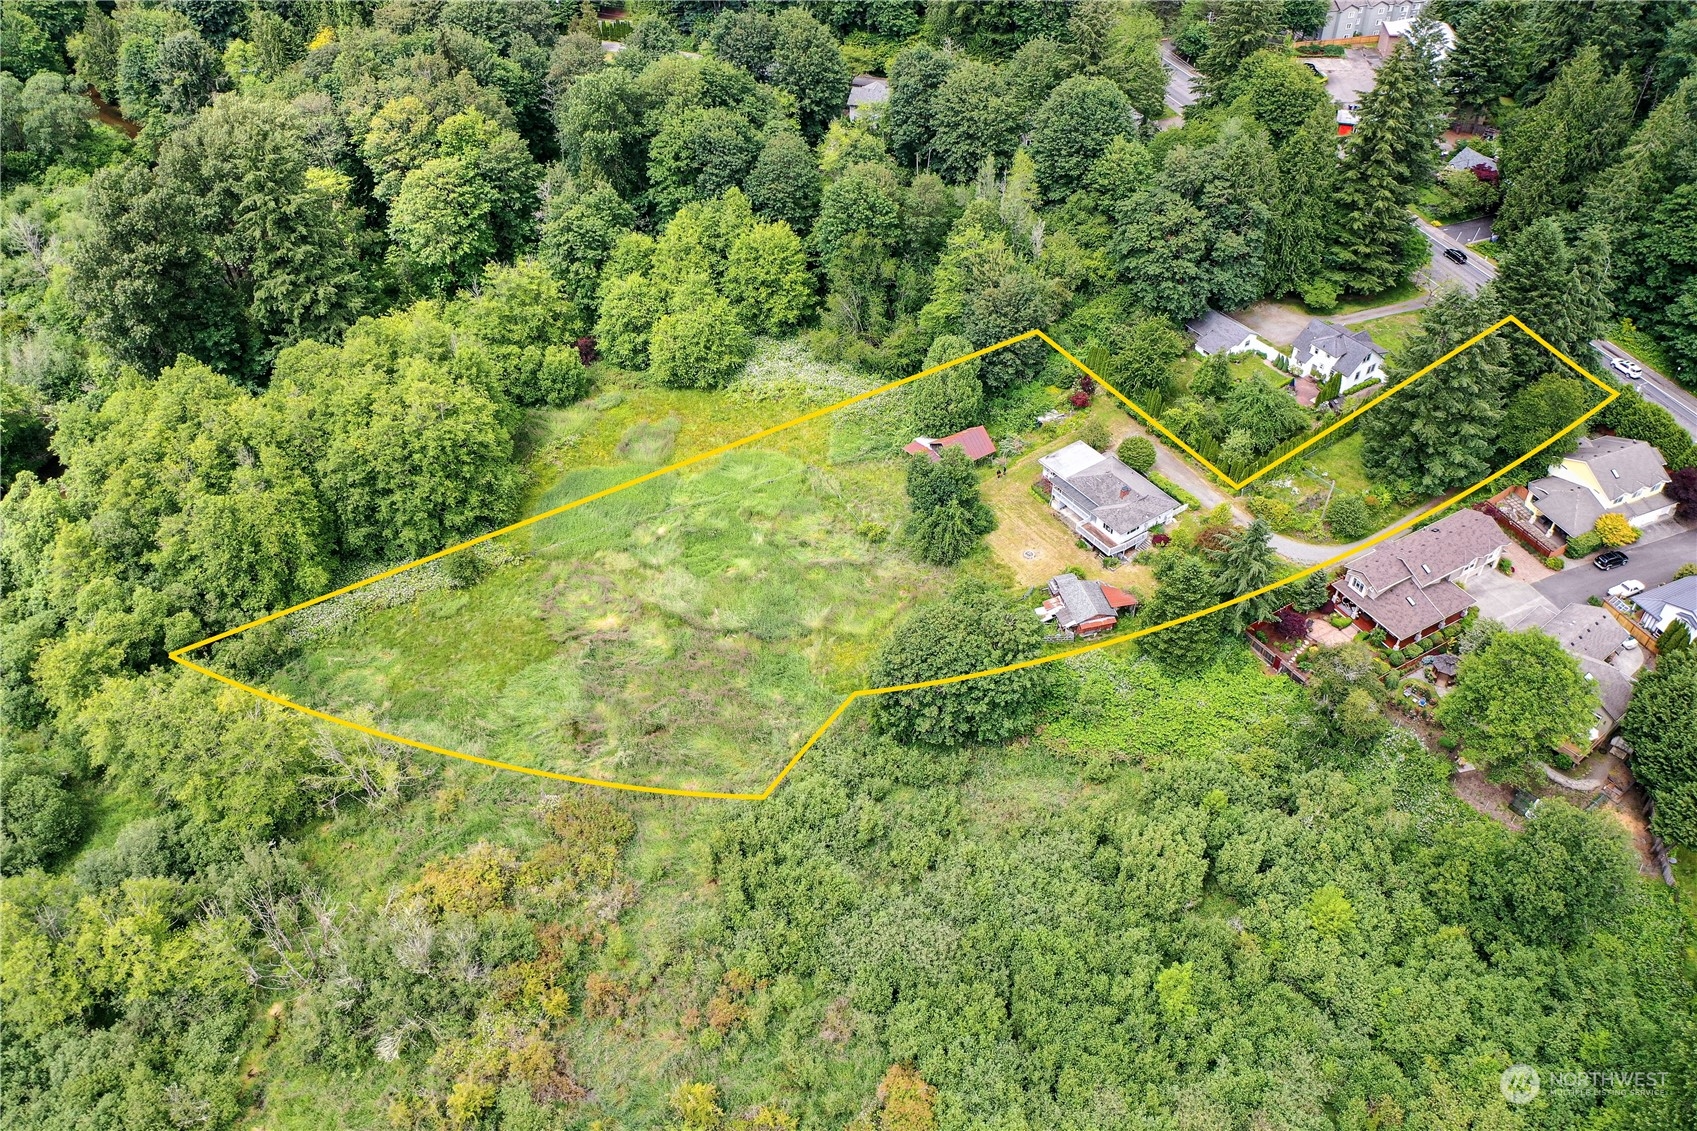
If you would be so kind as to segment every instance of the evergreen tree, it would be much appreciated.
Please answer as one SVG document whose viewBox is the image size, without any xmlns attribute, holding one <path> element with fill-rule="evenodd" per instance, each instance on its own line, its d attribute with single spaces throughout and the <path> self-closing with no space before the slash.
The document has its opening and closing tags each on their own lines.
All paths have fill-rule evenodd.
<svg viewBox="0 0 1697 1131">
<path fill-rule="evenodd" d="M 1496 225 L 1504 233 L 1515 233 L 1542 217 L 1562 214 L 1578 207 L 1588 184 L 1606 168 L 1629 138 L 1637 91 L 1631 78 L 1624 70 L 1608 78 L 1603 69 L 1597 48 L 1589 46 L 1564 67 L 1541 101 L 1517 114 L 1504 130 L 1501 146 L 1502 201 Z"/>
<path fill-rule="evenodd" d="M 1425 255 L 1425 244 L 1406 209 L 1429 178 L 1438 156 L 1437 138 L 1443 126 L 1443 95 L 1437 85 L 1432 58 L 1424 39 L 1419 34 L 1402 41 L 1378 73 L 1376 87 L 1362 97 L 1360 122 L 1347 141 L 1334 206 L 1340 236 L 1333 250 L 1334 269 L 1349 288 L 1360 293 L 1375 293 L 1401 284 Z"/>
<path fill-rule="evenodd" d="M 1489 336 L 1401 390 L 1361 419 L 1364 464 L 1372 475 L 1431 496 L 1477 481 L 1495 466 L 1507 373 L 1502 335 Z M 1423 312 L 1418 329 L 1411 335 L 1391 376 L 1398 380 L 1430 364 L 1496 320 L 1488 301 L 1453 292 L 1443 295 Z"/>
<path fill-rule="evenodd" d="M 1519 16 L 1523 6 L 1511 0 L 1483 0 L 1465 7 L 1455 21 L 1457 43 L 1445 59 L 1443 76 L 1445 92 L 1456 106 L 1480 117 L 1495 109 L 1500 98 L 1514 94 L 1519 84 L 1516 65 L 1516 53 L 1519 42 Z"/>
<path fill-rule="evenodd" d="M 1265 294 L 1276 296 L 1301 291 L 1322 279 L 1330 234 L 1335 223 L 1331 202 L 1338 170 L 1335 113 L 1329 100 L 1315 107 L 1298 131 L 1277 151 L 1277 184 L 1272 196 L 1267 235 Z"/>
<path fill-rule="evenodd" d="M 1196 64 L 1205 77 L 1205 88 L 1211 101 L 1218 104 L 1229 102 L 1236 92 L 1235 80 L 1242 63 L 1257 52 L 1279 42 L 1283 28 L 1283 10 L 1280 5 L 1253 0 L 1220 0 L 1214 9 L 1208 32 L 1208 45 Z"/>
<path fill-rule="evenodd" d="M 1509 240 L 1498 275 L 1491 286 L 1498 309 L 1514 315 L 1546 341 L 1572 359 L 1583 360 L 1589 341 L 1606 330 L 1609 310 L 1598 260 L 1605 254 L 1594 237 L 1586 244 L 1586 271 L 1580 272 L 1555 220 L 1547 218 L 1536 221 Z M 1541 346 L 1517 333 L 1509 335 L 1508 347 L 1513 379 L 1518 384 L 1531 380 L 1535 375 L 1565 368 Z"/>
<path fill-rule="evenodd" d="M 1219 558 L 1216 573 L 1218 600 L 1229 600 L 1268 585 L 1276 579 L 1279 571 L 1278 559 L 1270 545 L 1272 529 L 1264 519 L 1257 518 L 1232 540 Z M 1240 631 L 1248 624 L 1267 620 L 1282 603 L 1275 590 L 1237 604 L 1220 614 L 1233 631 Z"/>
</svg>

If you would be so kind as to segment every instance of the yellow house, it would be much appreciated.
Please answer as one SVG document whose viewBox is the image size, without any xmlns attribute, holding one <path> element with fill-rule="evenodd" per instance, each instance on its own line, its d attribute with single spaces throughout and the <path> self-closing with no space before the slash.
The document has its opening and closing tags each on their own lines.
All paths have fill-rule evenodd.
<svg viewBox="0 0 1697 1131">
<path fill-rule="evenodd" d="M 1613 437 L 1582 439 L 1576 451 L 1548 470 L 1550 475 L 1529 483 L 1527 501 L 1538 528 L 1567 540 L 1589 532 L 1603 513 L 1622 514 L 1636 528 L 1669 516 L 1676 505 L 1662 493 L 1669 480 L 1660 451 L 1644 441 Z"/>
</svg>

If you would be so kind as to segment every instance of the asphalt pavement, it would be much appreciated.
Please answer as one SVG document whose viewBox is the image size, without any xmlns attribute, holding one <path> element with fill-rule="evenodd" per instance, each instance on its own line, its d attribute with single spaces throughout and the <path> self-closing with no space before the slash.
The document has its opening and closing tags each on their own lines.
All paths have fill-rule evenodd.
<svg viewBox="0 0 1697 1131">
<path fill-rule="evenodd" d="M 1435 228 L 1424 220 L 1416 217 L 1416 225 L 1432 246 L 1432 261 L 1423 271 L 1431 285 L 1453 282 L 1472 295 L 1496 277 L 1496 267 L 1481 255 L 1468 251 L 1464 243 L 1453 235 L 1450 228 Z M 1467 257 L 1467 262 L 1457 264 L 1442 254 L 1446 249 L 1461 250 Z"/>
<path fill-rule="evenodd" d="M 1628 580 L 1639 580 L 1649 589 L 1670 581 L 1680 565 L 1697 560 L 1697 529 L 1688 527 L 1669 536 L 1650 543 L 1623 547 L 1630 559 L 1627 564 L 1608 571 L 1599 570 L 1592 564 L 1594 556 L 1568 562 L 1562 571 L 1532 585 L 1559 608 L 1571 603 L 1582 603 L 1592 596 L 1602 597 L 1609 588 Z"/>
<path fill-rule="evenodd" d="M 1175 54 L 1168 43 L 1163 40 L 1161 54 L 1167 77 L 1165 100 L 1168 106 L 1180 111 L 1196 102 L 1199 96 L 1197 88 L 1198 73 Z"/>
<path fill-rule="evenodd" d="M 1615 381 L 1632 386 L 1645 398 L 1667 409 L 1683 429 L 1697 440 L 1697 397 L 1676 384 L 1669 378 L 1647 365 L 1617 344 L 1603 340 L 1592 340 L 1592 345 L 1609 363 L 1618 357 L 1635 361 L 1644 369 L 1640 379 L 1634 381 L 1610 367 L 1607 375 Z"/>
</svg>

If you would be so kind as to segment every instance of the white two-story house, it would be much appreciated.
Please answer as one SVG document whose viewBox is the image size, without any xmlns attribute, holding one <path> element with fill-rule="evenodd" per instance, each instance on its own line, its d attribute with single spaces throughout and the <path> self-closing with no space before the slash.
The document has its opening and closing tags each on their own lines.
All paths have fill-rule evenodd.
<svg viewBox="0 0 1697 1131">
<path fill-rule="evenodd" d="M 1077 534 L 1104 555 L 1117 556 L 1147 546 L 1152 528 L 1171 522 L 1186 507 L 1112 455 L 1101 453 L 1084 442 L 1075 442 L 1038 461 L 1044 472 L 1040 484 L 1046 485 L 1052 507 Z"/>
<path fill-rule="evenodd" d="M 1341 392 L 1347 393 L 1383 379 L 1385 353 L 1366 331 L 1352 331 L 1344 327 L 1318 319 L 1311 319 L 1294 343 L 1290 355 L 1293 368 L 1302 375 L 1319 380 L 1341 373 Z"/>
<path fill-rule="evenodd" d="M 1527 505 L 1538 528 L 1566 540 L 1588 533 L 1604 513 L 1620 513 L 1636 528 L 1671 515 L 1676 505 L 1662 492 L 1669 479 L 1659 450 L 1644 441 L 1617 437 L 1598 437 L 1581 440 L 1576 451 L 1549 469 L 1549 475 L 1527 484 Z"/>
</svg>

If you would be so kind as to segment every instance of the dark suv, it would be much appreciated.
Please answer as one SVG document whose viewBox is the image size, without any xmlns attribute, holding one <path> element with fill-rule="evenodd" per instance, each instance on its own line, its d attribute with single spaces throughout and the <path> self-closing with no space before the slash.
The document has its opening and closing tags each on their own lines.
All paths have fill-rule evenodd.
<svg viewBox="0 0 1697 1131">
<path fill-rule="evenodd" d="M 1459 264 L 1465 264 L 1468 260 L 1467 254 L 1459 249 L 1453 248 L 1447 248 L 1442 252 L 1445 257 Z"/>
<path fill-rule="evenodd" d="M 1627 554 L 1619 550 L 1609 550 L 1598 555 L 1594 561 L 1594 565 L 1600 570 L 1608 571 L 1628 563 L 1629 559 Z"/>
</svg>

